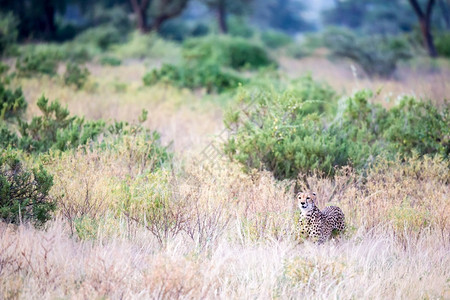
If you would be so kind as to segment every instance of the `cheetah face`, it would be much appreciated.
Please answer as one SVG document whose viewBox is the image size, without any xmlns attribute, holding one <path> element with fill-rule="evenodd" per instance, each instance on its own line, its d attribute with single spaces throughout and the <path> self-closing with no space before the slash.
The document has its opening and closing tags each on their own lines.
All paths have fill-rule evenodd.
<svg viewBox="0 0 450 300">
<path fill-rule="evenodd" d="M 303 213 L 305 213 L 311 210 L 315 207 L 316 194 L 315 193 L 305 192 L 299 192 L 296 197 L 298 202 L 298 206 Z"/>
</svg>

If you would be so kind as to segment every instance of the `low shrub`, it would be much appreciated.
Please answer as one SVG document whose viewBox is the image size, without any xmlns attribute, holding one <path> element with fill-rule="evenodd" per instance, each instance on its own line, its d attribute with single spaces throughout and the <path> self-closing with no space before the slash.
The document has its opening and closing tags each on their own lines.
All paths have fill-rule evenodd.
<svg viewBox="0 0 450 300">
<path fill-rule="evenodd" d="M 278 179 L 294 178 L 300 173 L 307 174 L 313 172 L 318 172 L 327 176 L 333 176 L 336 167 L 350 165 L 360 172 L 366 170 L 380 157 L 391 159 L 398 157 L 407 157 L 429 155 L 439 155 L 447 160 L 450 152 L 450 124 L 448 107 L 441 112 L 430 103 L 421 102 L 409 97 L 403 98 L 398 105 L 389 110 L 370 103 L 372 96 L 371 91 L 361 91 L 337 103 L 335 94 L 328 91 L 310 79 L 301 79 L 298 85 L 306 87 L 297 91 L 295 87 L 286 88 L 282 93 L 269 89 L 256 94 L 245 89 L 238 99 L 248 99 L 251 93 L 254 101 L 245 112 L 231 111 L 224 117 L 225 125 L 235 133 L 225 144 L 225 151 L 231 159 L 242 163 L 246 170 L 257 169 L 270 170 Z M 307 99 L 317 99 L 322 101 L 307 101 Z"/>
<path fill-rule="evenodd" d="M 122 60 L 121 60 L 118 58 L 111 56 L 102 56 L 100 59 L 100 63 L 101 65 L 114 66 L 118 66 L 122 64 Z"/>
<path fill-rule="evenodd" d="M 37 74 L 43 74 L 53 76 L 56 74 L 58 65 L 61 59 L 60 55 L 56 52 L 52 51 L 37 51 L 33 52 L 29 52 L 24 54 L 19 57 L 16 62 L 16 69 L 19 76 L 29 77 L 33 76 Z"/>
<path fill-rule="evenodd" d="M 223 71 L 217 64 L 207 63 L 202 64 L 196 64 L 192 65 L 184 64 L 178 66 L 169 64 L 164 64 L 160 69 L 149 72 L 143 78 L 144 84 L 150 86 L 160 82 L 170 84 L 174 86 L 188 88 L 192 89 L 197 88 L 206 88 L 207 92 L 221 92 L 231 88 L 235 88 L 241 83 L 245 82 L 245 79 L 229 71 Z"/>
<path fill-rule="evenodd" d="M 6 83 L 3 82 L 3 80 L 0 80 L 0 121 L 8 120 L 19 117 L 25 112 L 27 106 L 27 102 L 26 102 L 21 88 L 17 88 L 14 90 L 7 87 Z"/>
<path fill-rule="evenodd" d="M 242 99 L 250 98 L 251 93 L 254 99 L 248 111 L 242 112 L 229 112 L 224 118 L 226 127 L 235 132 L 225 145 L 225 151 L 231 159 L 243 163 L 245 170 L 258 169 L 266 169 L 272 171 L 277 178 L 295 178 L 299 172 L 307 173 L 315 169 L 329 175 L 334 174 L 334 166 L 347 164 L 349 160 L 348 141 L 325 130 L 321 119 L 319 115 L 326 105 L 331 105 L 336 98 L 334 91 L 326 92 L 322 83 L 317 83 L 309 77 L 305 77 L 284 92 L 264 91 L 255 95 L 253 91 L 243 91 L 244 95 L 238 95 Z M 302 87 L 302 81 L 306 84 Z"/>
<path fill-rule="evenodd" d="M 37 225 L 42 225 L 51 218 L 51 213 L 56 209 L 56 204 L 49 195 L 49 191 L 53 184 L 53 178 L 41 165 L 31 170 L 25 167 L 18 157 L 17 153 L 11 150 L 2 150 L 0 152 L 0 219 L 5 222 L 17 224 L 28 221 L 32 222 Z"/>
<path fill-rule="evenodd" d="M 85 67 L 81 67 L 77 65 L 79 64 L 73 63 L 68 63 L 66 67 L 66 70 L 64 74 L 64 83 L 69 86 L 73 85 L 74 86 L 78 89 L 80 89 L 84 86 L 87 81 L 90 74 L 89 70 Z"/>
<path fill-rule="evenodd" d="M 166 59 L 171 61 L 180 56 L 180 47 L 177 43 L 163 39 L 154 33 L 143 35 L 136 31 L 130 35 L 130 37 L 128 41 L 119 45 L 115 45 L 111 50 L 114 55 L 120 58 L 139 58 L 139 59 L 155 57 L 159 59 Z"/>
<path fill-rule="evenodd" d="M 383 133 L 383 137 L 391 144 L 392 150 L 410 156 L 416 153 L 420 155 L 431 154 L 439 154 L 446 158 L 450 158 L 450 109 L 448 105 L 441 112 L 433 105 L 429 102 L 421 102 L 412 97 L 405 97 L 399 104 L 390 110 L 385 122 L 387 125 Z"/>
<path fill-rule="evenodd" d="M 51 149 L 57 149 L 62 151 L 76 147 L 79 145 L 84 145 L 89 141 L 95 139 L 102 131 L 105 127 L 105 121 L 86 121 L 82 118 L 78 117 L 69 117 L 70 113 L 67 109 L 62 107 L 59 102 L 56 101 L 49 104 L 48 99 L 43 96 L 37 101 L 37 105 L 43 116 L 33 117 L 30 122 L 20 121 L 19 126 L 20 137 L 19 142 L 19 148 L 29 152 L 45 152 Z"/>
<path fill-rule="evenodd" d="M 365 72 L 367 76 L 372 77 L 376 76 L 383 77 L 391 77 L 396 70 L 398 63 L 402 60 L 406 60 L 412 57 L 410 46 L 407 41 L 399 37 L 377 36 L 368 36 L 360 37 L 348 30 L 340 29 L 328 29 L 323 36 L 325 46 L 329 48 L 333 57 L 340 57 L 349 58 L 359 65 Z"/>
<path fill-rule="evenodd" d="M 90 45 L 86 45 L 74 42 L 69 42 L 67 43 L 42 43 L 26 45 L 21 45 L 20 51 L 22 56 L 32 56 L 36 53 L 44 53 L 53 56 L 54 59 L 62 61 L 67 61 L 81 63 L 91 60 L 93 56 L 98 53 L 98 49 Z"/>
<path fill-rule="evenodd" d="M 270 58 L 268 54 L 263 48 L 244 39 L 227 36 L 208 36 L 208 37 L 188 39 L 183 45 L 183 56 L 186 61 L 193 63 L 216 63 L 222 66 L 229 67 L 236 69 L 240 69 L 244 68 L 255 69 L 266 66 L 273 65 L 274 63 Z"/>
<path fill-rule="evenodd" d="M 254 35 L 254 31 L 249 25 L 245 18 L 235 16 L 231 16 L 228 20 L 227 24 L 228 26 L 228 33 L 232 36 L 246 38 L 250 38 Z"/>
<path fill-rule="evenodd" d="M 81 33 L 73 40 L 77 43 L 92 45 L 98 48 L 102 51 L 108 50 L 112 45 L 117 44 L 123 41 L 124 36 L 116 27 L 109 25 L 102 25 L 104 26 L 99 26 L 88 29 Z"/>
<path fill-rule="evenodd" d="M 291 37 L 288 35 L 281 32 L 275 31 L 264 31 L 261 35 L 261 39 L 264 44 L 265 45 L 270 48 L 275 49 L 286 46 L 287 45 L 293 42 Z"/>
<path fill-rule="evenodd" d="M 108 125 L 104 120 L 86 121 L 82 117 L 70 116 L 70 112 L 57 101 L 49 103 L 48 99 L 43 96 L 36 102 L 42 115 L 33 117 L 30 122 L 20 120 L 15 128 L 8 128 L 4 123 L 0 122 L 0 145 L 5 148 L 15 148 L 31 153 L 43 153 L 53 150 L 65 151 L 83 146 L 89 146 L 85 149 L 95 148 L 103 150 L 107 149 L 111 151 L 123 151 L 125 146 L 132 147 L 125 150 L 131 152 L 130 157 L 135 157 L 140 163 L 144 163 L 144 167 L 150 170 L 158 169 L 165 163 L 170 160 L 171 156 L 166 147 L 161 146 L 160 137 L 157 132 L 148 130 L 140 124 L 135 125 L 124 122 L 114 122 Z M 144 110 L 139 119 L 141 123 L 145 121 L 148 113 Z"/>
</svg>

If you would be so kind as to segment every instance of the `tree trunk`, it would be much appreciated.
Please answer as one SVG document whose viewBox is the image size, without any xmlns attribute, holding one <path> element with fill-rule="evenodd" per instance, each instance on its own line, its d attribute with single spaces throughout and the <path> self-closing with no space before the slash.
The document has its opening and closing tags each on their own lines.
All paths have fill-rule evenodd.
<svg viewBox="0 0 450 300">
<path fill-rule="evenodd" d="M 226 18 L 226 5 L 225 1 L 227 0 L 219 0 L 218 6 L 217 9 L 217 17 L 219 29 L 221 33 L 226 34 L 228 31 L 227 23 Z"/>
<path fill-rule="evenodd" d="M 56 31 L 55 18 L 55 8 L 52 2 L 50 1 L 46 1 L 44 5 L 44 20 L 45 28 L 44 30 L 47 37 L 53 37 Z"/>
<path fill-rule="evenodd" d="M 140 32 L 144 34 L 148 32 L 149 30 L 147 23 L 147 16 L 146 11 L 138 10 L 140 11 L 136 12 L 137 22 L 137 26 Z"/>
<path fill-rule="evenodd" d="M 420 20 L 420 27 L 422 35 L 424 40 L 424 44 L 428 52 L 429 56 L 433 57 L 437 57 L 437 51 L 435 47 L 433 37 L 431 33 L 429 24 L 430 23 L 425 20 Z"/>
<path fill-rule="evenodd" d="M 139 4 L 138 0 L 130 0 L 131 5 L 137 20 L 137 26 L 140 32 L 144 34 L 148 32 L 149 30 L 147 23 L 147 11 L 149 3 L 149 0 L 142 0 Z"/>
<path fill-rule="evenodd" d="M 164 22 L 172 18 L 176 17 L 182 13 L 186 7 L 188 3 L 188 0 L 178 0 L 177 5 L 173 5 L 175 1 L 166 0 L 161 2 L 160 12 L 155 18 L 151 28 L 152 31 L 160 32 L 161 27 Z"/>
<path fill-rule="evenodd" d="M 417 0 L 409 0 L 409 1 L 415 12 L 419 20 L 420 27 L 423 39 L 424 45 L 428 52 L 429 56 L 433 57 L 437 57 L 437 52 L 434 44 L 433 37 L 431 33 L 431 28 L 430 28 L 432 12 L 435 0 L 428 0 L 425 13 L 423 12 L 419 5 Z"/>
</svg>

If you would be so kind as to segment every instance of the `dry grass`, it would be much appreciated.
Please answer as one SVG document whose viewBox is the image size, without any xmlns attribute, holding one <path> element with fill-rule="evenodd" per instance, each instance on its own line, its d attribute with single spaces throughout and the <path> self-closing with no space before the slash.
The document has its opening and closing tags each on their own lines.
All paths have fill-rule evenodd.
<svg viewBox="0 0 450 300">
<path fill-rule="evenodd" d="M 337 204 L 343 208 L 350 229 L 343 237 L 322 246 L 296 239 L 292 182 L 278 182 L 268 173 L 243 174 L 237 166 L 222 162 L 211 174 L 193 165 L 186 165 L 177 175 L 164 173 L 140 180 L 138 168 L 129 168 L 125 161 L 104 152 L 83 154 L 80 150 L 73 157 L 69 155 L 47 165 L 49 170 L 58 174 L 54 192 L 65 190 L 63 201 L 76 204 L 93 223 L 79 223 L 72 237 L 68 219 L 62 206 L 57 217 L 44 232 L 25 225 L 14 228 L 3 225 L 1 231 L 0 289 L 4 298 L 174 298 L 294 298 L 301 295 L 307 298 L 449 298 L 450 257 L 449 182 L 448 163 L 437 159 L 413 160 L 403 163 L 382 162 L 369 173 L 367 182 L 363 182 L 348 168 L 342 169 L 335 181 L 314 176 L 306 178 L 310 187 L 319 192 L 319 206 Z M 134 211 L 148 212 L 150 202 L 164 193 L 168 201 L 164 212 L 169 224 L 155 220 L 146 224 L 142 214 L 137 214 L 137 223 L 119 212 L 127 200 L 111 183 L 132 176 L 126 185 L 132 190 L 136 189 Z M 179 230 L 164 235 L 165 225 L 179 223 Z M 97 205 L 89 211 L 85 194 Z M 159 189 L 154 189 L 155 182 L 160 182 Z M 162 242 L 158 233 L 164 233 Z M 326 200 L 332 195 L 332 203 Z"/>
<path fill-rule="evenodd" d="M 296 225 L 298 218 L 294 201 L 294 181 L 279 182 L 266 172 L 242 173 L 240 166 L 224 161 L 202 168 L 194 160 L 203 146 L 221 127 L 221 108 L 212 102 L 206 102 L 193 93 L 160 86 L 143 89 L 136 74 L 145 70 L 132 64 L 116 68 L 101 68 L 91 65 L 97 87 L 86 91 L 76 91 L 64 87 L 55 79 L 28 79 L 21 82 L 28 100 L 33 101 L 43 92 L 51 99 L 59 98 L 73 112 L 93 119 L 102 118 L 134 121 L 144 107 L 149 111 L 149 119 L 145 125 L 162 133 L 164 142 L 174 141 L 175 158 L 172 168 L 149 172 L 143 167 L 137 141 L 126 141 L 113 150 L 87 152 L 82 149 L 60 154 L 51 153 L 41 158 L 47 170 L 55 175 L 55 183 L 51 193 L 59 202 L 56 218 L 44 229 L 36 229 L 25 224 L 17 227 L 0 223 L 0 299 L 53 299 L 57 298 L 94 299 L 250 298 L 365 299 L 450 299 L 450 185 L 449 162 L 434 158 L 390 162 L 380 161 L 363 179 L 350 168 L 339 169 L 334 180 L 314 175 L 303 177 L 299 185 L 318 192 L 318 206 L 339 205 L 347 217 L 348 230 L 344 235 L 321 246 L 297 238 Z M 343 70 L 338 66 L 334 69 L 318 68 L 313 75 L 334 78 Z M 338 81 L 331 81 L 331 85 L 352 87 L 354 83 L 351 75 Z M 395 93 L 406 86 L 404 82 L 394 82 L 390 91 Z M 126 83 L 126 91 L 114 87 L 114 81 Z M 442 83 L 429 81 L 431 87 Z M 325 63 L 315 60 L 313 65 Z"/>
<path fill-rule="evenodd" d="M 309 57 L 299 60 L 284 57 L 280 59 L 281 69 L 291 76 L 296 77 L 309 72 L 314 78 L 326 81 L 335 89 L 345 95 L 349 95 L 355 91 L 367 88 L 374 91 L 381 90 L 378 101 L 386 107 L 393 105 L 399 96 L 410 95 L 432 101 L 438 104 L 443 105 L 450 92 L 450 67 L 448 61 L 444 60 L 438 60 L 435 67 L 430 66 L 432 62 L 417 62 L 417 66 L 413 67 L 409 66 L 400 66 L 398 71 L 396 80 L 378 79 L 369 79 L 364 77 L 357 65 L 350 61 L 343 60 L 335 62 L 331 62 L 327 58 L 319 56 Z"/>
</svg>

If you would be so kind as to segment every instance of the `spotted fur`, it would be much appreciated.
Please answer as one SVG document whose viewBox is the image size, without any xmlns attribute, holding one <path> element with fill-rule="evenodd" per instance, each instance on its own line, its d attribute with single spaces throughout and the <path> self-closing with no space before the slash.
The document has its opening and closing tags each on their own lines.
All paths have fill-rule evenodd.
<svg viewBox="0 0 450 300">
<path fill-rule="evenodd" d="M 316 193 L 302 192 L 297 194 L 296 198 L 298 202 L 298 206 L 301 211 L 300 230 L 301 234 L 317 240 L 320 245 L 330 238 L 332 231 L 336 229 L 341 232 L 345 229 L 345 217 L 342 211 L 339 207 L 333 206 L 326 207 L 322 212 L 315 204 L 316 198 Z"/>
</svg>

